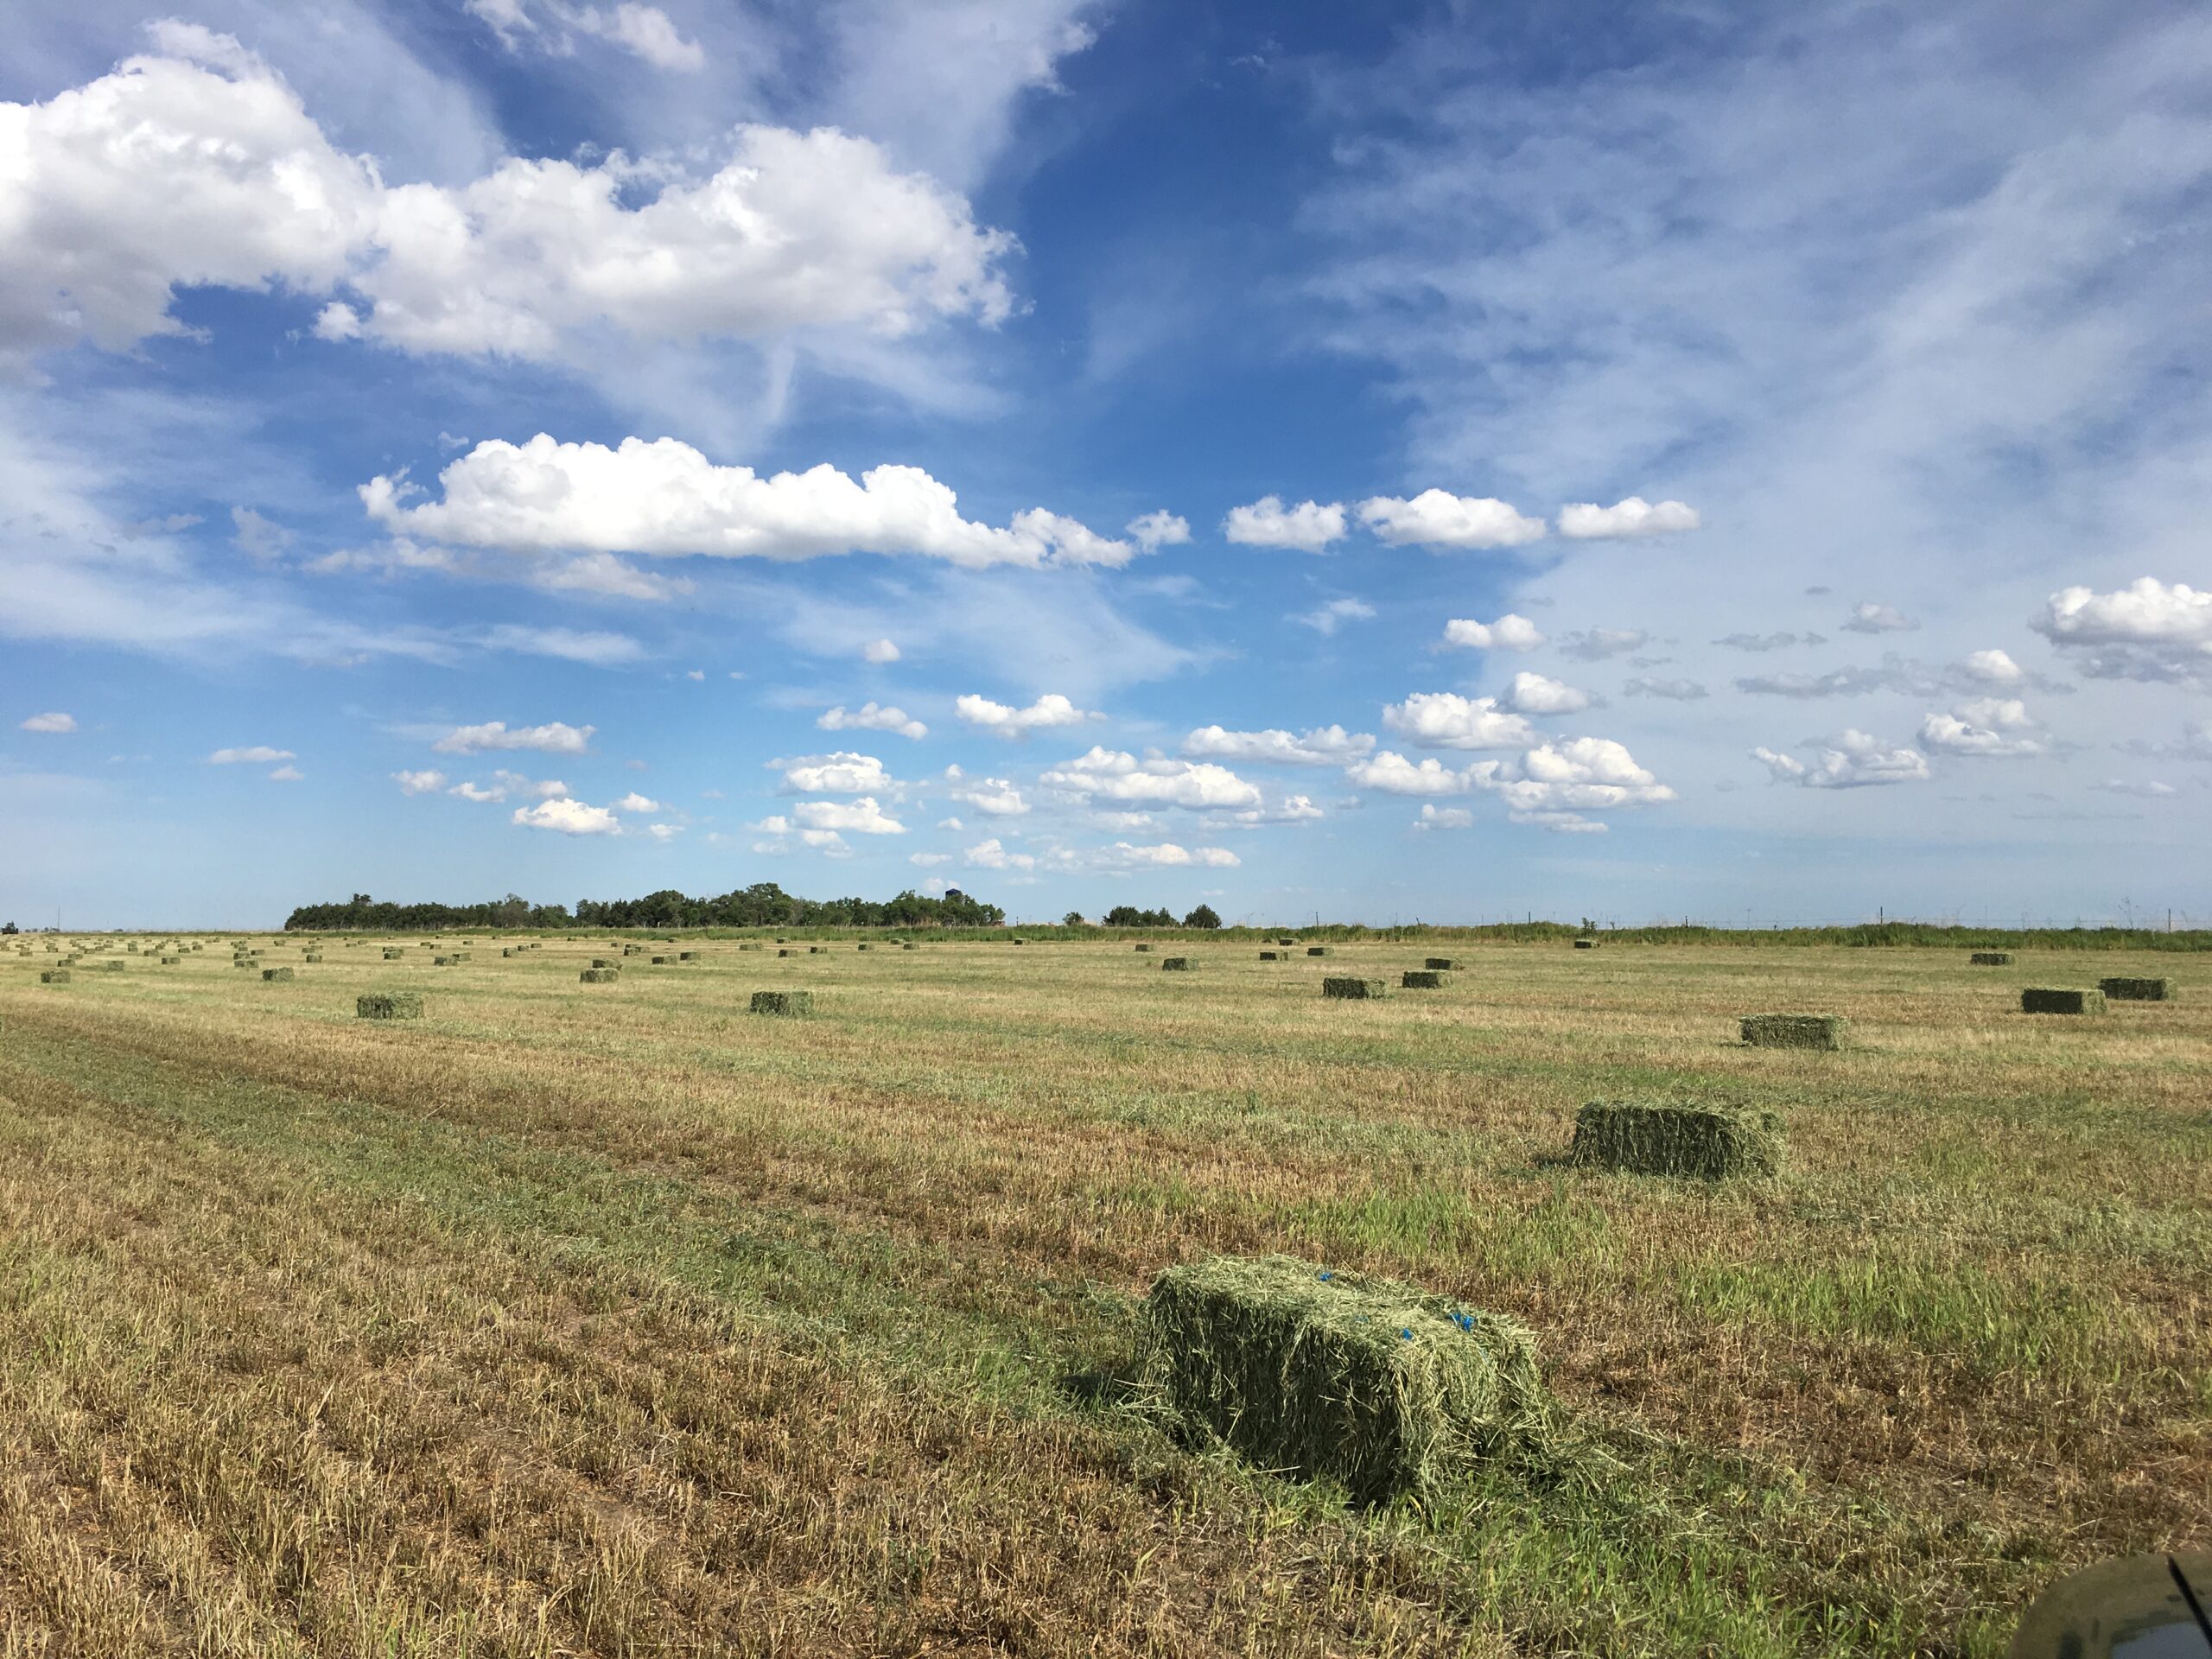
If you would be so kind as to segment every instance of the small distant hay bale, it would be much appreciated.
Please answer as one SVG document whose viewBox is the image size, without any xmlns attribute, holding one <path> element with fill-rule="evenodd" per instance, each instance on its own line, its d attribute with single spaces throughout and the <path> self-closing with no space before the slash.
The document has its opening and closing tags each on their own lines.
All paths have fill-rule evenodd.
<svg viewBox="0 0 2212 1659">
<path fill-rule="evenodd" d="M 514 948 L 503 948 L 501 951 L 501 959 L 510 959 L 516 954 Z"/>
<path fill-rule="evenodd" d="M 907 942 L 901 944 L 901 951 L 918 951 L 920 947 L 918 944 L 914 942 Z"/>
<path fill-rule="evenodd" d="M 1155 951 L 1156 946 L 1150 943 L 1139 942 L 1133 944 L 1132 949 L 1135 953 L 1150 953 Z"/>
<path fill-rule="evenodd" d="M 302 961 L 306 963 L 314 964 L 322 963 L 324 959 L 323 955 L 319 952 L 308 952 L 303 954 Z"/>
<path fill-rule="evenodd" d="M 410 992 L 363 994 L 357 997 L 356 1012 L 359 1019 L 397 1019 L 422 1017 L 424 1003 L 420 994 Z"/>
<path fill-rule="evenodd" d="M 1424 965 L 1426 970 L 1452 972 L 1459 966 L 1456 958 L 1446 957 L 1433 957 L 1426 958 Z"/>
<path fill-rule="evenodd" d="M 1278 947 L 1295 947 L 1298 943 L 1297 938 L 1287 937 L 1275 938 L 1274 942 Z"/>
<path fill-rule="evenodd" d="M 757 942 L 742 942 L 736 946 L 737 950 L 741 952 L 757 952 L 762 950 L 762 946 Z"/>
<path fill-rule="evenodd" d="M 813 992 L 807 990 L 756 990 L 752 995 L 748 1009 L 751 1014 L 785 1016 L 803 1016 L 813 1012 Z"/>
<path fill-rule="evenodd" d="M 140 950 L 140 944 L 134 940 L 126 944 L 126 951 L 130 954 L 137 954 Z"/>
<path fill-rule="evenodd" d="M 1731 1107 L 1635 1101 L 1594 1100 L 1574 1115 L 1574 1141 L 1567 1160 L 1580 1168 L 1624 1170 L 1637 1175 L 1684 1175 L 1713 1182 L 1736 1175 L 1772 1175 L 1782 1168 L 1783 1122 L 1771 1112 L 1751 1112 Z"/>
<path fill-rule="evenodd" d="M 627 957 L 644 953 L 645 947 L 633 944 L 626 944 L 622 946 L 621 953 L 624 957 Z"/>
<path fill-rule="evenodd" d="M 1015 945 L 1026 945 L 1029 941 L 1025 938 L 1016 937 L 1010 942 Z"/>
<path fill-rule="evenodd" d="M 2101 989 L 2082 989 L 2065 988 L 2030 988 L 2021 992 L 2021 1009 L 2023 1013 L 2076 1015 L 2105 1013 L 2107 995 Z"/>
<path fill-rule="evenodd" d="M 1281 952 L 1272 950 L 1262 950 L 1258 953 L 1259 960 L 1272 962 L 1284 959 Z"/>
<path fill-rule="evenodd" d="M 695 950 L 682 950 L 677 953 L 677 959 L 682 962 L 689 962 L 697 960 L 699 953 Z"/>
<path fill-rule="evenodd" d="M 179 965 L 181 960 L 180 957 L 174 955 L 168 955 L 159 957 L 159 965 Z"/>
<path fill-rule="evenodd" d="M 1598 941 L 1592 938 L 1579 938 L 1573 941 L 1573 948 L 1580 950 L 1588 950 L 1596 948 Z"/>
<path fill-rule="evenodd" d="M 1333 947 L 1324 945 L 1307 946 L 1306 955 L 1310 957 L 1326 957 L 1334 954 Z"/>
<path fill-rule="evenodd" d="M 791 949 L 785 948 L 777 950 L 776 955 L 780 958 L 785 958 L 791 957 L 795 953 Z"/>
<path fill-rule="evenodd" d="M 387 961 L 404 960 L 405 951 L 399 948 L 385 948 L 381 950 L 381 959 Z"/>
<path fill-rule="evenodd" d="M 606 957 L 594 957 L 590 963 L 591 968 L 596 969 L 613 969 L 619 965 L 615 959 Z"/>
<path fill-rule="evenodd" d="M 1357 1000 L 1380 999 L 1387 995 L 1387 983 L 1383 979 L 1348 976 L 1328 976 L 1322 982 L 1323 997 L 1330 999 Z"/>
<path fill-rule="evenodd" d="M 293 968 L 278 966 L 263 969 L 261 977 L 264 982 L 291 982 L 295 977 Z"/>
<path fill-rule="evenodd" d="M 56 968 L 41 970 L 40 982 L 43 984 L 65 984 L 72 982 L 72 971 L 67 968 Z"/>
<path fill-rule="evenodd" d="M 807 954 L 826 954 L 829 947 L 819 945 L 807 946 Z"/>
<path fill-rule="evenodd" d="M 1742 1017 L 1739 1022 L 1739 1035 L 1744 1045 L 1760 1047 L 1840 1050 L 1843 1046 L 1848 1023 L 1841 1017 L 1814 1014 L 1766 1014 Z"/>
<path fill-rule="evenodd" d="M 1155 1281 L 1141 1312 L 1141 1376 L 1163 1396 L 1187 1441 L 1224 1445 L 1262 1469 L 1300 1478 L 1334 1479 L 1357 1504 L 1376 1505 L 1428 1489 L 1484 1458 L 1535 1450 L 1547 1436 L 1546 1404 L 1532 1336 L 1516 1322 L 1389 1280 L 1327 1271 L 1288 1257 L 1213 1257 L 1166 1270 Z"/>
<path fill-rule="evenodd" d="M 238 957 L 232 959 L 233 969 L 251 969 L 257 965 L 251 958 Z"/>
<path fill-rule="evenodd" d="M 2169 1001 L 2176 1000 L 2175 982 L 2171 978 L 2114 976 L 2100 979 L 2098 988 L 2107 1000 Z"/>
<path fill-rule="evenodd" d="M 1188 972 L 1192 969 L 1192 959 L 1183 957 L 1163 957 L 1159 964 L 1162 971 Z"/>
<path fill-rule="evenodd" d="M 1405 970 L 1401 976 L 1401 988 L 1409 989 L 1445 989 L 1449 985 L 1449 975 L 1444 971 L 1433 969 Z"/>
<path fill-rule="evenodd" d="M 454 965 L 458 959 L 451 955 L 439 955 L 433 957 L 433 965 L 436 967 L 443 967 Z"/>
<path fill-rule="evenodd" d="M 657 955 L 650 957 L 651 965 L 669 965 L 671 959 L 666 955 Z"/>
<path fill-rule="evenodd" d="M 868 943 L 861 943 L 855 945 L 855 949 L 860 951 L 871 951 L 874 946 Z"/>
<path fill-rule="evenodd" d="M 1970 966 L 2003 967 L 2012 965 L 2014 959 L 2012 953 L 2001 951 L 1976 951 L 1970 954 Z"/>
<path fill-rule="evenodd" d="M 580 982 L 593 984 L 608 984 L 619 982 L 620 970 L 613 966 L 588 968 L 580 972 Z"/>
<path fill-rule="evenodd" d="M 111 972 L 123 972 L 126 964 L 122 960 L 111 960 L 97 964 L 102 970 Z"/>
</svg>

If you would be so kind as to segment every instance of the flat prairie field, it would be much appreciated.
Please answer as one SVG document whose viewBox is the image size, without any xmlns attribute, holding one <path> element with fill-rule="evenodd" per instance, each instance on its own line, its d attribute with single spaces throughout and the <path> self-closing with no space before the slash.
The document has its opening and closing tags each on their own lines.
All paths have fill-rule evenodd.
<svg viewBox="0 0 2212 1659">
<path fill-rule="evenodd" d="M 1948 950 L 1402 943 L 1261 962 L 1259 941 L 1179 938 L 1185 973 L 1119 943 L 826 943 L 817 956 L 686 937 L 694 962 L 626 957 L 614 983 L 579 982 L 607 938 L 501 939 L 420 941 L 251 939 L 289 982 L 232 967 L 225 934 L 168 966 L 114 942 L 51 985 L 52 953 L 0 956 L 0 1646 L 11 1655 L 2000 1654 L 2026 1601 L 2065 1568 L 2212 1534 L 2212 962 L 2189 955 L 2024 950 L 1998 969 Z M 1421 1499 L 1375 1510 L 1178 1442 L 1141 1401 L 1082 1382 L 1125 1361 L 1154 1275 L 1211 1252 L 1275 1253 L 1404 1279 L 1534 1331 L 1564 1448 L 1546 1464 L 1478 1464 Z M 1779 1112 L 1789 1152 L 1778 1178 L 1716 1184 L 1585 1171 L 1560 1162 L 1582 1103 L 1702 1099 Z M 2022 1015 L 2021 988 L 2167 976 L 2178 996 L 2079 1017 Z M 1737 1018 L 1762 1011 L 1843 1015 L 1841 1052 L 1742 1047 Z M 357 1019 L 359 995 L 419 992 L 421 1018 Z M 759 989 L 812 991 L 810 1017 L 750 1015 Z M 1387 979 L 1382 1001 L 1325 1000 L 1324 974 Z M 1459 959 L 1442 989 L 1396 988 L 1433 952 Z"/>
</svg>

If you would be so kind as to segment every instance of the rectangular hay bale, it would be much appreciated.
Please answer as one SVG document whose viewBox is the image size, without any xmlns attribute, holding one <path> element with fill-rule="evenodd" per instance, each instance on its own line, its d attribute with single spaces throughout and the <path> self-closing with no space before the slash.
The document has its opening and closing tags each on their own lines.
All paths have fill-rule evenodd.
<svg viewBox="0 0 2212 1659">
<path fill-rule="evenodd" d="M 2100 979 L 2097 988 L 2109 1000 L 2170 1001 L 2175 1000 L 2175 982 L 2171 978 L 2112 976 Z"/>
<path fill-rule="evenodd" d="M 580 982 L 595 984 L 608 984 L 619 982 L 620 969 L 612 966 L 586 969 L 579 973 Z"/>
<path fill-rule="evenodd" d="M 1192 967 L 1191 958 L 1181 957 L 1163 957 L 1159 965 L 1163 971 L 1190 971 Z"/>
<path fill-rule="evenodd" d="M 294 970 L 289 967 L 274 967 L 263 969 L 261 977 L 264 982 L 291 982 L 295 977 Z"/>
<path fill-rule="evenodd" d="M 1431 957 L 1425 960 L 1424 968 L 1428 970 L 1440 971 L 1452 971 L 1459 965 L 1455 958 L 1446 957 Z"/>
<path fill-rule="evenodd" d="M 1323 980 L 1322 991 L 1325 998 L 1351 1000 L 1378 999 L 1387 995 L 1387 983 L 1382 979 L 1347 976 L 1328 976 Z"/>
<path fill-rule="evenodd" d="M 2100 1014 L 2106 1012 L 2106 998 L 2103 990 L 2065 988 L 2029 988 L 2021 992 L 2021 1011 L 2025 1014 Z"/>
<path fill-rule="evenodd" d="M 1591 938 L 1578 938 L 1573 941 L 1573 948 L 1580 950 L 1588 950 L 1596 948 L 1598 941 Z"/>
<path fill-rule="evenodd" d="M 1768 1176 L 1778 1172 L 1783 1148 L 1780 1121 L 1771 1113 L 1751 1113 L 1733 1108 L 1668 1103 L 1591 1102 L 1579 1110 L 1568 1160 L 1576 1166 L 1715 1179 L 1733 1176 Z"/>
<path fill-rule="evenodd" d="M 1281 952 L 1271 950 L 1263 950 L 1257 954 L 1261 961 L 1279 961 L 1284 959 Z"/>
<path fill-rule="evenodd" d="M 1546 1436 L 1545 1399 L 1532 1335 L 1516 1322 L 1388 1280 L 1323 1269 L 1288 1257 L 1214 1257 L 1168 1268 L 1156 1279 L 1141 1312 L 1143 1376 L 1163 1395 L 1186 1440 L 1225 1445 L 1263 1470 L 1299 1478 L 1335 1480 L 1357 1504 L 1373 1505 L 1431 1487 L 1482 1459 L 1536 1446 Z"/>
<path fill-rule="evenodd" d="M 396 1019 L 421 1017 L 424 1009 L 421 994 L 408 992 L 360 995 L 357 998 L 357 1019 Z"/>
<path fill-rule="evenodd" d="M 1440 969 L 1404 970 L 1401 978 L 1401 988 L 1411 989 L 1439 989 L 1447 988 L 1449 982 L 1449 976 Z"/>
<path fill-rule="evenodd" d="M 801 1016 L 811 1014 L 813 1007 L 813 992 L 807 990 L 756 990 L 752 994 L 748 1011 L 753 1014 L 781 1016 Z"/>
<path fill-rule="evenodd" d="M 1970 954 L 1970 965 L 1980 966 L 2001 967 L 2012 965 L 2014 959 L 2012 953 L 2001 951 L 1976 951 Z"/>
<path fill-rule="evenodd" d="M 62 984 L 71 982 L 72 972 L 67 967 L 41 970 L 40 982 L 43 984 Z"/>
<path fill-rule="evenodd" d="M 1333 947 L 1321 945 L 1306 947 L 1306 955 L 1310 957 L 1325 957 L 1333 955 Z"/>
<path fill-rule="evenodd" d="M 1814 1014 L 1767 1014 L 1743 1017 L 1738 1023 L 1741 1042 L 1751 1046 L 1832 1050 L 1840 1050 L 1848 1023 L 1840 1017 Z"/>
</svg>

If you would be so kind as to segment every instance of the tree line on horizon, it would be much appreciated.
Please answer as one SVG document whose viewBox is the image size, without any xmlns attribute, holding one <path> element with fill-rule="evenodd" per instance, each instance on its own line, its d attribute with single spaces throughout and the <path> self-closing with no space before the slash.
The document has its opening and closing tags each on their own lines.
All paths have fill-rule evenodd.
<svg viewBox="0 0 2212 1659">
<path fill-rule="evenodd" d="M 939 898 L 906 891 L 885 902 L 848 897 L 822 902 L 788 894 L 775 882 L 761 882 L 715 897 L 694 898 L 669 888 L 632 899 L 579 899 L 575 906 L 537 905 L 517 894 L 473 905 L 400 904 L 356 893 L 347 902 L 300 906 L 287 917 L 285 931 L 435 931 L 469 927 L 487 929 L 842 927 L 965 927 L 1003 925 L 1005 911 L 953 888 Z"/>
</svg>

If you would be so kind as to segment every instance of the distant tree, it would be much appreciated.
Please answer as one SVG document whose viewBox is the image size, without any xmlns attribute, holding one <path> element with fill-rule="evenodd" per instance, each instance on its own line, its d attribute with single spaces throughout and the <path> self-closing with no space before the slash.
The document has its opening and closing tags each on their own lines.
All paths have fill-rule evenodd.
<svg viewBox="0 0 2212 1659">
<path fill-rule="evenodd" d="M 16 924 L 10 920 L 0 928 L 0 935 L 16 935 L 20 931 Z"/>
<path fill-rule="evenodd" d="M 1077 927 L 1085 925 L 1081 912 L 1071 910 L 1063 918 L 1063 925 L 1069 927 Z"/>
<path fill-rule="evenodd" d="M 1192 929 L 1218 929 L 1222 925 L 1220 916 L 1209 906 L 1202 902 L 1185 916 L 1182 925 Z"/>
</svg>

